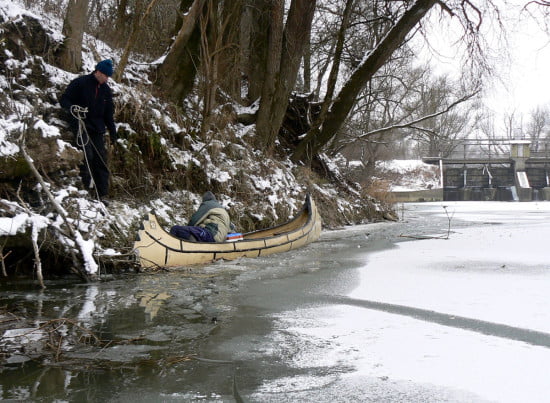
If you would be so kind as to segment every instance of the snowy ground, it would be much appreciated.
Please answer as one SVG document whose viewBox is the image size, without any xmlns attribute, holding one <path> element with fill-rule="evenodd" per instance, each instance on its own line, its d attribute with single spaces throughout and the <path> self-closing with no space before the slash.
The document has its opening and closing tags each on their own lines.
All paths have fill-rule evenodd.
<svg viewBox="0 0 550 403">
<path fill-rule="evenodd" d="M 396 160 L 379 161 L 376 165 L 376 175 L 389 180 L 391 191 L 412 191 L 429 189 L 441 187 L 440 170 L 438 166 L 427 164 L 419 160 Z"/>
</svg>

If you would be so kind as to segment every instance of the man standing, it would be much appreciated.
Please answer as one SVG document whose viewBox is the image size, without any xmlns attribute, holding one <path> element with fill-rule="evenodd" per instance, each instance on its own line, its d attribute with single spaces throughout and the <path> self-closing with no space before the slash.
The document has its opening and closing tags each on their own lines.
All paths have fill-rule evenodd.
<svg viewBox="0 0 550 403">
<path fill-rule="evenodd" d="M 77 78 L 70 82 L 60 100 L 60 104 L 69 114 L 69 122 L 72 130 L 76 137 L 76 142 L 84 151 L 84 162 L 80 169 L 81 176 L 84 187 L 88 189 L 93 178 L 98 198 L 106 205 L 109 188 L 109 170 L 107 166 L 107 155 L 105 147 L 104 135 L 108 129 L 112 144 L 116 144 L 117 139 L 116 128 L 113 117 L 114 107 L 111 90 L 107 83 L 113 72 L 113 62 L 108 59 L 99 62 L 92 73 Z"/>
</svg>

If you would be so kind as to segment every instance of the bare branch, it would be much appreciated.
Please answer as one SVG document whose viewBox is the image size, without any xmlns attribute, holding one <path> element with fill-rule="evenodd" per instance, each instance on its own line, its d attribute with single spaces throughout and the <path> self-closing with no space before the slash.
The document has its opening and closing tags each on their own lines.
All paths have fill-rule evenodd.
<svg viewBox="0 0 550 403">
<path fill-rule="evenodd" d="M 452 103 L 446 108 L 442 110 L 432 114 L 427 115 L 412 121 L 402 124 L 393 125 L 373 130 L 358 137 L 359 139 L 363 138 L 384 132 L 392 130 L 404 128 L 413 126 L 424 121 L 447 113 L 456 106 L 476 96 L 480 91 L 476 91 L 461 98 Z"/>
</svg>

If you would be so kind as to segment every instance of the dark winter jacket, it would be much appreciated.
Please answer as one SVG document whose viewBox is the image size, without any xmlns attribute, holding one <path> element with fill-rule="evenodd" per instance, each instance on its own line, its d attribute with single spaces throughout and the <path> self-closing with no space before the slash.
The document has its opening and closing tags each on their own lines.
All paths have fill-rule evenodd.
<svg viewBox="0 0 550 403">
<path fill-rule="evenodd" d="M 231 223 L 229 215 L 225 209 L 216 199 L 212 192 L 206 192 L 203 196 L 203 200 L 197 211 L 192 216 L 188 224 L 190 226 L 199 226 L 204 228 L 211 232 L 216 242 L 224 242 L 231 227 Z"/>
<path fill-rule="evenodd" d="M 76 78 L 71 81 L 60 99 L 60 103 L 63 108 L 70 113 L 70 109 L 72 105 L 76 105 L 89 108 L 85 120 L 86 129 L 90 135 L 104 134 L 107 127 L 112 141 L 117 141 L 116 128 L 113 115 L 114 113 L 114 107 L 111 90 L 107 83 L 101 84 L 97 81 L 93 73 Z M 77 126 L 77 122 L 75 118 L 71 116 L 71 128 L 76 132 Z"/>
</svg>

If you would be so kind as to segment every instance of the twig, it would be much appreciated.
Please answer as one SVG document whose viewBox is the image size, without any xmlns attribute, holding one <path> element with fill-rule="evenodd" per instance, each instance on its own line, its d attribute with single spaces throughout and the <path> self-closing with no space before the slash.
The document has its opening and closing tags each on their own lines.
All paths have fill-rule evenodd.
<svg viewBox="0 0 550 403">
<path fill-rule="evenodd" d="M 448 221 L 447 238 L 448 239 L 450 235 L 451 229 L 451 221 L 454 216 L 454 210 L 453 212 L 450 216 L 449 213 L 447 209 L 448 206 L 441 206 L 444 208 Z"/>
<path fill-rule="evenodd" d="M 57 331 L 60 327 L 66 325 L 67 323 L 80 330 L 89 337 L 94 340 L 94 342 L 99 344 L 101 341 L 92 331 L 79 325 L 76 321 L 66 318 L 59 318 L 57 319 L 53 319 L 49 320 L 41 325 L 41 326 L 34 330 L 29 332 L 30 333 L 37 330 L 45 330 L 45 328 L 49 326 L 53 326 L 57 324 L 57 326 L 50 331 L 52 332 Z"/>
<path fill-rule="evenodd" d="M 61 354 L 61 349 L 63 340 L 63 336 L 60 336 L 59 339 L 57 348 L 55 357 L 55 361 L 59 361 L 59 358 Z"/>
<path fill-rule="evenodd" d="M 5 277 L 7 277 L 7 273 L 5 263 L 5 259 L 10 255 L 12 251 L 10 250 L 5 256 L 3 252 L 4 245 L 0 246 L 0 255 L 2 270 L 2 275 Z"/>
<path fill-rule="evenodd" d="M 42 266 L 40 256 L 39 254 L 38 239 L 39 230 L 34 219 L 31 223 L 31 240 L 33 247 L 34 258 L 35 256 L 34 262 L 36 273 L 39 284 L 42 289 L 46 288 L 44 284 L 42 270 Z M 21 186 L 19 186 L 16 195 L 20 202 L 22 207 L 30 217 L 34 214 L 33 213 L 27 204 L 20 195 Z"/>
<path fill-rule="evenodd" d="M 21 320 L 21 319 L 17 317 L 12 317 L 14 318 L 11 318 L 3 320 L 0 321 L 0 324 L 2 324 L 10 322 L 17 321 Z"/>
<path fill-rule="evenodd" d="M 399 235 L 399 237 L 416 239 L 448 239 L 450 238 L 451 228 L 451 223 L 452 219 L 454 216 L 454 210 L 452 214 L 449 214 L 448 209 L 447 211 L 448 206 L 442 206 L 445 211 L 447 217 L 448 223 L 447 231 L 446 235 L 436 236 L 413 235 L 402 235 L 404 234 Z"/>
</svg>

